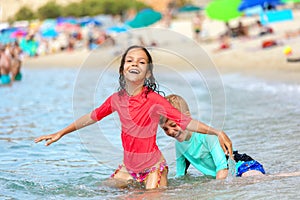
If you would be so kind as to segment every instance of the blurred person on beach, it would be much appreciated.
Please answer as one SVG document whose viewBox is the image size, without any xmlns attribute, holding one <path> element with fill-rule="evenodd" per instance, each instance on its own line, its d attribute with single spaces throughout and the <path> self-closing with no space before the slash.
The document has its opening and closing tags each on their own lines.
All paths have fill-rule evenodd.
<svg viewBox="0 0 300 200">
<path fill-rule="evenodd" d="M 144 46 L 145 48 L 146 44 L 142 36 L 139 36 L 138 38 L 139 44 L 140 46 Z"/>
<path fill-rule="evenodd" d="M 202 15 L 199 14 L 201 13 L 196 13 L 194 17 L 192 19 L 192 26 L 194 35 L 194 39 L 198 42 L 200 41 L 201 34 L 203 21 L 204 21 L 204 16 Z"/>
<path fill-rule="evenodd" d="M 190 164 L 205 175 L 213 176 L 217 179 L 225 179 L 228 175 L 228 165 L 226 156 L 220 145 L 216 136 L 212 135 L 196 134 L 188 130 L 183 130 L 172 120 L 162 116 L 160 119 L 160 125 L 161 127 L 167 135 L 175 138 L 176 158 L 176 177 L 180 177 L 186 175 Z M 237 150 L 233 152 L 234 160 L 237 162 L 236 167 L 236 176 L 252 176 L 265 174 L 263 166 L 246 154 L 239 154 Z M 187 102 L 179 95 L 172 94 L 165 97 L 177 110 L 190 117 L 190 111 Z"/>
<path fill-rule="evenodd" d="M 237 36 L 240 37 L 249 37 L 248 31 L 249 27 L 245 25 L 244 25 L 242 21 L 239 21 L 238 24 L 237 28 L 236 26 L 237 32 Z"/>
<path fill-rule="evenodd" d="M 170 28 L 171 26 L 172 19 L 173 15 L 173 10 L 172 8 L 168 8 L 164 11 L 163 16 L 163 20 L 165 28 Z"/>
<path fill-rule="evenodd" d="M 20 42 L 20 46 L 25 54 L 26 54 L 31 57 L 33 57 L 38 56 L 37 52 L 38 48 L 38 43 L 35 38 L 35 34 L 33 33 L 29 33 L 31 34 L 27 34 L 25 38 L 22 38 Z"/>
<path fill-rule="evenodd" d="M 10 51 L 11 57 L 11 73 L 12 81 L 20 81 L 22 78 L 21 68 L 22 64 L 22 49 L 20 47 L 18 42 L 16 40 L 11 47 Z"/>
<path fill-rule="evenodd" d="M 123 150 L 123 161 L 107 181 L 109 185 L 124 187 L 133 182 L 140 183 L 147 189 L 157 188 L 167 186 L 167 182 L 168 166 L 162 153 L 159 149 L 156 143 L 156 134 L 159 122 L 160 116 L 164 116 L 174 121 L 184 130 L 200 133 L 214 135 L 218 136 L 220 144 L 224 151 L 228 151 L 229 155 L 232 155 L 232 145 L 230 140 L 224 132 L 215 129 L 186 115 L 181 113 L 175 108 L 162 96 L 154 77 L 152 57 L 146 48 L 141 46 L 131 46 L 126 50 L 121 59 L 119 70 L 119 90 L 108 97 L 102 105 L 91 112 L 81 117 L 65 128 L 53 134 L 41 136 L 35 139 L 35 143 L 45 140 L 47 146 L 57 141 L 65 135 L 74 131 L 95 123 L 100 120 L 116 111 L 120 117 L 121 125 L 121 135 Z"/>
<path fill-rule="evenodd" d="M 9 55 L 7 55 L 6 51 L 6 47 L 4 45 L 0 45 L 0 67 L 1 81 L 0 83 L 3 85 L 11 85 L 12 81 L 11 80 L 10 73 L 11 75 L 11 59 Z"/>
<path fill-rule="evenodd" d="M 230 36 L 227 34 L 222 34 L 223 35 L 220 35 L 219 41 L 219 45 L 215 50 L 214 48 L 213 52 L 216 52 L 214 53 L 218 52 L 231 48 Z"/>
<path fill-rule="evenodd" d="M 229 23 L 230 22 L 225 22 L 225 31 L 223 35 L 226 35 L 230 37 L 232 36 L 232 29 Z"/>
<path fill-rule="evenodd" d="M 272 33 L 274 32 L 272 28 L 268 26 L 264 26 L 259 19 L 258 21 L 257 19 L 256 23 L 259 29 L 259 31 L 258 36 L 262 36 L 270 34 L 274 34 Z"/>
</svg>

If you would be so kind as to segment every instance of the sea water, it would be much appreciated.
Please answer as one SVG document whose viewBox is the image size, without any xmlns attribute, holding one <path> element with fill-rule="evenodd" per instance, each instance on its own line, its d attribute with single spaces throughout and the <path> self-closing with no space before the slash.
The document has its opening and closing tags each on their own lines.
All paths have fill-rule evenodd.
<svg viewBox="0 0 300 200">
<path fill-rule="evenodd" d="M 300 192 L 300 176 L 284 177 L 275 177 L 274 174 L 300 171 L 300 152 L 299 147 L 300 129 L 300 86 L 275 82 L 269 82 L 259 79 L 238 74 L 227 74 L 220 77 L 209 77 L 204 81 L 193 73 L 181 72 L 182 81 L 170 74 L 157 74 L 158 81 L 166 94 L 175 93 L 185 97 L 190 105 L 193 117 L 222 129 L 229 135 L 233 143 L 234 148 L 241 153 L 246 153 L 260 162 L 264 167 L 268 176 L 262 177 L 238 178 L 231 176 L 225 180 L 215 180 L 210 177 L 204 176 L 199 172 L 191 167 L 187 176 L 180 178 L 175 178 L 174 140 L 164 135 L 159 127 L 157 141 L 159 146 L 166 158 L 169 165 L 169 185 L 166 189 L 145 191 L 141 188 L 131 187 L 124 189 L 118 189 L 105 186 L 101 183 L 109 177 L 122 159 L 122 149 L 120 139 L 120 129 L 117 115 L 110 116 L 105 121 L 63 137 L 60 141 L 46 148 L 43 143 L 35 144 L 33 139 L 41 135 L 53 133 L 66 126 L 83 113 L 87 113 L 102 103 L 107 96 L 118 89 L 117 72 L 112 71 L 102 74 L 101 78 L 92 76 L 96 74 L 96 69 L 79 73 L 78 69 L 53 68 L 49 69 L 23 69 L 23 81 L 14 83 L 11 87 L 0 87 L 0 155 L 0 199 L 295 199 L 299 198 Z M 91 83 L 92 78 L 98 78 L 97 85 Z"/>
</svg>

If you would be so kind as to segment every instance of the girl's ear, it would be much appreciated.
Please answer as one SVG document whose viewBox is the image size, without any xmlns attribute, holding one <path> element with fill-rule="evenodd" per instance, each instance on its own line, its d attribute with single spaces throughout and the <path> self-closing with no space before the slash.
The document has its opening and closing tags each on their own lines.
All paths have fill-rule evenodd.
<svg viewBox="0 0 300 200">
<path fill-rule="evenodd" d="M 146 78 L 149 79 L 151 77 L 151 73 L 149 69 L 146 74 Z"/>
<path fill-rule="evenodd" d="M 186 116 L 191 116 L 190 112 L 188 111 L 187 110 L 184 114 L 188 115 Z"/>
</svg>

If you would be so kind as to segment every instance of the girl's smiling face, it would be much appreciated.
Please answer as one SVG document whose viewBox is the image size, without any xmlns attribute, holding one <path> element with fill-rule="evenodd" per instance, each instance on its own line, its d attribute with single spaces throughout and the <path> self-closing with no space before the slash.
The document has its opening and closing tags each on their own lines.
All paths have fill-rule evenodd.
<svg viewBox="0 0 300 200">
<path fill-rule="evenodd" d="M 149 64 L 148 58 L 146 54 L 142 49 L 138 48 L 135 48 L 130 50 L 127 54 L 125 58 L 124 69 L 123 74 L 127 83 L 132 83 L 135 85 L 142 85 L 144 84 L 144 80 L 150 76 L 151 75 L 148 69 L 148 62 Z"/>
</svg>

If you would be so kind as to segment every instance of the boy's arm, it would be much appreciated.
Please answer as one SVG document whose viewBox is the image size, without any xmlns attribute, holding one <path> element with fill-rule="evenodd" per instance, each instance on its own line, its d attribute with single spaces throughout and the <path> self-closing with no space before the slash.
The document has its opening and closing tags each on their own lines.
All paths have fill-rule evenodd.
<svg viewBox="0 0 300 200">
<path fill-rule="evenodd" d="M 186 158 L 182 155 L 176 158 L 176 177 L 180 177 L 185 175 L 187 169 L 186 166 Z"/>
<path fill-rule="evenodd" d="M 45 145 L 48 146 L 54 142 L 58 141 L 60 138 L 67 134 L 80 129 L 84 127 L 95 123 L 96 121 L 91 118 L 91 113 L 90 113 L 81 117 L 71 124 L 65 128 L 61 130 L 56 133 L 48 135 L 41 136 L 35 139 L 35 141 L 36 143 L 44 140 L 47 141 Z"/>
<path fill-rule="evenodd" d="M 229 154 L 232 159 L 233 157 L 232 143 L 228 136 L 222 131 L 217 130 L 199 121 L 192 119 L 189 123 L 186 128 L 188 131 L 200 133 L 205 134 L 216 135 L 218 138 L 221 146 L 224 152 Z"/>
<path fill-rule="evenodd" d="M 207 140 L 210 144 L 209 143 L 210 148 L 210 152 L 214 161 L 216 168 L 216 173 L 217 171 L 216 178 L 217 179 L 224 179 L 227 177 L 228 173 L 228 165 L 226 157 L 220 145 L 218 140 L 214 136 L 210 136 L 212 137 L 208 140 Z"/>
</svg>

